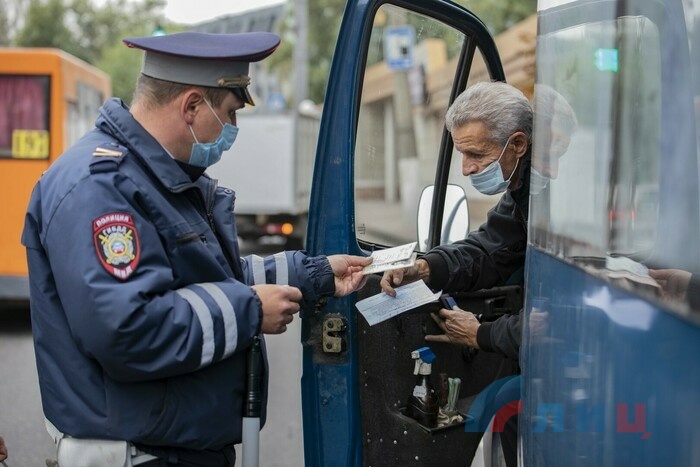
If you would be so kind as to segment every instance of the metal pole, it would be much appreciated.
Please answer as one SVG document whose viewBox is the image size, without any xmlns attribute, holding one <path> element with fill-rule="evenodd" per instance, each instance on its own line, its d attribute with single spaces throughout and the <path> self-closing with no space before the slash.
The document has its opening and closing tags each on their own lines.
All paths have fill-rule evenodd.
<svg viewBox="0 0 700 467">
<path fill-rule="evenodd" d="M 293 52 L 294 82 L 293 112 L 298 112 L 299 103 L 307 98 L 308 88 L 308 68 L 309 64 L 308 53 L 308 0 L 295 0 L 295 23 L 296 41 Z"/>
<path fill-rule="evenodd" d="M 261 340 L 261 336 L 256 336 L 252 345 L 248 352 L 246 370 L 246 397 L 243 410 L 242 429 L 242 463 L 243 467 L 259 467 L 259 442 L 260 420 L 262 400 L 262 384 L 264 368 L 262 353 Z"/>
</svg>

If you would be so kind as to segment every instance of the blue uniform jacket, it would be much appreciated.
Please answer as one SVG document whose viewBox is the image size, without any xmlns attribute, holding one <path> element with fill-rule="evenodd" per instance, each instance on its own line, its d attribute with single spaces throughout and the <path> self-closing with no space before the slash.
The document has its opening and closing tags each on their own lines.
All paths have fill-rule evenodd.
<svg viewBox="0 0 700 467">
<path fill-rule="evenodd" d="M 181 168 L 135 120 L 121 101 L 114 99 L 103 104 L 95 128 L 57 160 L 37 183 L 30 200 L 22 240 L 28 255 L 32 322 L 44 414 L 60 431 L 73 437 L 127 440 L 144 444 L 198 449 L 217 448 L 240 442 L 245 378 L 245 353 L 260 327 L 261 305 L 250 285 L 257 283 L 289 284 L 301 288 L 306 304 L 334 293 L 333 273 L 326 257 L 308 257 L 302 252 L 285 252 L 265 258 L 258 257 L 240 258 L 234 215 L 235 194 L 204 175 L 193 183 Z"/>
</svg>

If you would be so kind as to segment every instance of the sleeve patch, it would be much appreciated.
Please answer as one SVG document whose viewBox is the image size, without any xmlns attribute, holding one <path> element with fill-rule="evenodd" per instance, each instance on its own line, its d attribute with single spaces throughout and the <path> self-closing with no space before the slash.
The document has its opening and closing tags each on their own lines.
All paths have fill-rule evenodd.
<svg viewBox="0 0 700 467">
<path fill-rule="evenodd" d="M 105 269 L 111 274 L 120 279 L 125 280 L 136 270 L 140 256 L 140 243 L 133 219 L 130 214 L 114 212 L 106 214 L 97 218 L 93 221 L 93 228 L 94 242 L 98 258 Z"/>
</svg>

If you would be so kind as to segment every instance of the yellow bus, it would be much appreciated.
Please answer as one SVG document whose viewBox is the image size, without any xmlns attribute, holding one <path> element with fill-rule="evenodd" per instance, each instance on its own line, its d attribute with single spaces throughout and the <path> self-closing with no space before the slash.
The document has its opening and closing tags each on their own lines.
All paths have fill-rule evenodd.
<svg viewBox="0 0 700 467">
<path fill-rule="evenodd" d="M 28 296 L 27 267 L 24 249 L 20 242 L 26 208 L 32 188 L 41 175 L 62 152 L 92 127 L 100 104 L 111 95 L 111 81 L 107 74 L 67 53 L 57 49 L 41 48 L 0 48 L 0 194 L 4 207 L 2 226 L 0 230 L 0 300 L 26 300 Z"/>
</svg>

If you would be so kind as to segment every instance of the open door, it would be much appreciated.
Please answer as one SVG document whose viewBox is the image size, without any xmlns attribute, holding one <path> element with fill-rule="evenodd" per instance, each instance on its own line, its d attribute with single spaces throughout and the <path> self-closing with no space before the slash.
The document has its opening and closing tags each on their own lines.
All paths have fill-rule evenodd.
<svg viewBox="0 0 700 467">
<path fill-rule="evenodd" d="M 444 115 L 450 103 L 470 82 L 505 79 L 494 41 L 481 21 L 462 7 L 443 0 L 382 1 L 376 0 L 349 0 L 340 30 L 324 106 L 311 195 L 307 244 L 310 254 L 361 254 L 418 240 L 417 215 L 419 199 L 425 187 L 433 185 L 430 212 L 420 229 L 429 233 L 418 248 L 422 252 L 449 239 L 441 231 L 454 206 L 445 206 L 449 184 L 462 186 L 470 204 L 469 213 L 477 213 L 481 204 L 495 201 L 480 199 L 461 172 L 461 156 L 453 154 L 452 140 L 444 127 Z M 425 346 L 424 335 L 432 332 L 429 312 L 439 310 L 438 304 L 430 304 L 371 327 L 356 310 L 355 301 L 379 293 L 381 275 L 372 275 L 361 292 L 342 299 L 330 299 L 313 310 L 305 310 L 302 316 L 304 356 L 302 384 L 305 462 L 307 466 L 375 466 L 398 465 L 435 466 L 470 465 L 482 434 L 465 432 L 464 424 L 455 424 L 443 429 L 429 429 L 403 415 L 403 407 L 414 386 L 412 351 Z M 430 346 L 438 357 L 433 364 L 433 383 L 437 386 L 439 372 L 462 379 L 458 408 L 465 414 L 474 396 L 492 381 L 517 371 L 517 363 L 489 354 L 442 344 Z M 521 291 L 517 288 L 457 298 L 461 307 L 490 316 L 521 308 Z"/>
</svg>

